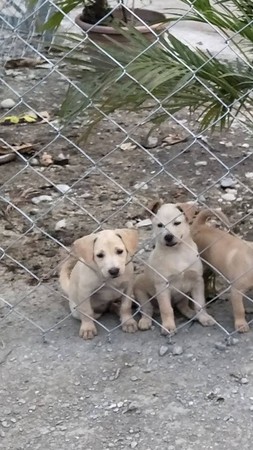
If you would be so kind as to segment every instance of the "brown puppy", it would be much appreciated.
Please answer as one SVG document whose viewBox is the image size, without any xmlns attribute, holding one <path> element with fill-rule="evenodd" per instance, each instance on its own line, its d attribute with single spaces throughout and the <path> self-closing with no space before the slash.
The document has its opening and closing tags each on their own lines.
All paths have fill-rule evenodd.
<svg viewBox="0 0 253 450">
<path fill-rule="evenodd" d="M 137 249 L 138 237 L 136 230 L 122 229 L 116 230 L 106 230 L 86 236 L 74 242 L 72 254 L 63 265 L 60 272 L 60 283 L 62 288 L 69 298 L 70 309 L 74 318 L 81 320 L 80 337 L 87 339 L 91 339 L 98 333 L 93 319 L 97 319 L 115 301 L 120 299 L 119 313 L 123 331 L 128 332 L 135 332 L 137 329 L 137 324 L 132 315 L 131 307 L 133 303 L 131 299 L 133 287 L 133 265 L 131 258 Z"/>
<path fill-rule="evenodd" d="M 218 217 L 227 224 L 227 219 L 225 215 L 217 210 L 210 210 L 204 209 L 194 218 L 191 228 L 191 234 L 198 247 L 202 260 L 218 272 L 223 275 L 226 280 L 231 284 L 231 294 L 230 296 L 234 315 L 235 329 L 240 332 L 248 332 L 249 326 L 245 318 L 245 311 L 243 301 L 243 296 L 247 291 L 253 287 L 253 243 L 245 241 L 218 228 L 212 227 L 206 224 L 207 219 L 214 217 Z"/>
</svg>

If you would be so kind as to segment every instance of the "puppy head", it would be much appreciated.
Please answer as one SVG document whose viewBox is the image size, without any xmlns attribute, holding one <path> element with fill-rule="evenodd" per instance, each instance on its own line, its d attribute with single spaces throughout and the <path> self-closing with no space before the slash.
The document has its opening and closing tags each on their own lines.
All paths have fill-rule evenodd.
<svg viewBox="0 0 253 450">
<path fill-rule="evenodd" d="M 95 234 L 88 235 L 74 242 L 74 250 L 77 255 L 83 259 L 88 265 L 93 263 L 104 278 L 116 278 L 124 274 L 126 265 L 129 260 L 129 256 L 133 255 L 137 247 L 138 239 L 136 230 L 121 229 L 117 230 L 104 230 Z"/>
<path fill-rule="evenodd" d="M 184 241 L 190 237 L 190 229 L 187 218 L 183 210 L 180 206 L 176 204 L 169 203 L 160 205 L 151 219 L 153 224 L 153 229 L 155 238 L 157 243 L 164 245 L 168 247 L 172 247 L 180 244 Z"/>
</svg>

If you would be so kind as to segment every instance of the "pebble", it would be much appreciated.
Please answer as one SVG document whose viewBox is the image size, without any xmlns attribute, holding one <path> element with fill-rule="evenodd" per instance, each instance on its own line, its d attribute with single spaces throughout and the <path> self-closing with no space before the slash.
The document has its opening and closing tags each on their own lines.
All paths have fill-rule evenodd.
<svg viewBox="0 0 253 450">
<path fill-rule="evenodd" d="M 246 178 L 251 179 L 253 178 L 253 172 L 246 172 L 245 175 Z"/>
<path fill-rule="evenodd" d="M 183 349 L 182 346 L 175 344 L 177 345 L 174 345 L 172 349 L 172 353 L 174 356 L 181 355 L 183 353 Z"/>
<path fill-rule="evenodd" d="M 131 229 L 134 228 L 135 224 L 133 221 L 127 221 L 126 223 L 126 227 Z"/>
<path fill-rule="evenodd" d="M 138 443 L 136 441 L 132 441 L 130 445 L 130 447 L 134 449 L 135 448 L 137 447 Z"/>
<path fill-rule="evenodd" d="M 202 202 L 205 203 L 206 201 L 206 197 L 204 195 L 200 195 L 198 198 L 198 202 Z"/>
<path fill-rule="evenodd" d="M 159 350 L 159 354 L 160 356 L 164 356 L 169 350 L 169 347 L 165 345 L 162 345 Z"/>
<path fill-rule="evenodd" d="M 131 378 L 131 382 L 132 380 L 134 382 L 139 380 L 139 378 L 135 376 L 132 376 Z"/>
<path fill-rule="evenodd" d="M 29 160 L 31 166 L 39 166 L 40 164 L 39 160 L 36 158 L 31 158 L 30 161 Z"/>
<path fill-rule="evenodd" d="M 37 205 L 42 202 L 47 202 L 48 200 L 48 202 L 52 201 L 52 197 L 48 195 L 40 195 L 42 196 L 34 197 L 31 199 L 32 203 L 36 204 Z"/>
<path fill-rule="evenodd" d="M 66 184 L 57 184 L 56 187 L 57 190 L 63 194 L 64 194 L 69 191 L 70 191 L 70 186 L 69 186 Z"/>
<path fill-rule="evenodd" d="M 246 377 L 242 377 L 244 378 L 241 378 L 240 383 L 243 384 L 248 384 L 249 381 L 248 380 Z"/>
<path fill-rule="evenodd" d="M 207 161 L 198 161 L 194 164 L 196 167 L 205 166 L 207 165 Z"/>
<path fill-rule="evenodd" d="M 2 426 L 5 428 L 9 428 L 10 425 L 9 425 L 7 421 L 2 421 Z"/>
<path fill-rule="evenodd" d="M 16 103 L 13 99 L 9 98 L 2 100 L 0 104 L 1 108 L 6 109 L 10 109 L 14 107 Z"/>
<path fill-rule="evenodd" d="M 250 407 L 250 411 L 253 411 L 253 405 L 251 406 Z"/>
<path fill-rule="evenodd" d="M 216 342 L 218 343 L 215 343 L 215 347 L 217 350 L 224 351 L 227 349 L 227 346 L 224 344 L 220 342 Z"/>
<path fill-rule="evenodd" d="M 233 345 L 233 346 L 238 344 L 239 343 L 239 339 L 237 338 L 235 338 L 230 336 L 228 337 L 226 342 L 227 346 L 229 346 Z"/>
<path fill-rule="evenodd" d="M 230 193 L 226 193 L 222 195 L 222 199 L 228 201 L 233 201 L 237 198 L 236 197 L 234 194 Z"/>
<path fill-rule="evenodd" d="M 63 220 L 58 221 L 55 226 L 55 231 L 58 231 L 63 229 L 66 228 L 67 224 L 66 219 L 61 219 Z"/>
<path fill-rule="evenodd" d="M 157 147 L 159 143 L 159 139 L 156 137 L 149 136 L 148 138 L 143 140 L 142 144 L 145 148 L 149 149 Z"/>
<path fill-rule="evenodd" d="M 139 228 L 150 226 L 152 226 L 152 222 L 149 218 L 147 219 L 142 220 L 138 222 L 137 221 L 136 227 Z"/>
<path fill-rule="evenodd" d="M 120 145 L 120 149 L 124 151 L 128 151 L 136 149 L 136 145 L 130 142 L 126 142 Z"/>
<path fill-rule="evenodd" d="M 141 183 L 137 183 L 132 187 L 135 189 L 139 189 L 146 190 L 148 189 L 148 185 L 146 183 L 142 182 Z"/>
<path fill-rule="evenodd" d="M 230 177 L 226 177 L 221 180 L 220 185 L 223 189 L 229 188 L 233 188 L 235 185 L 235 180 L 234 180 Z"/>
<path fill-rule="evenodd" d="M 0 430 L 0 437 L 4 438 L 5 436 L 5 432 L 2 430 Z"/>
</svg>

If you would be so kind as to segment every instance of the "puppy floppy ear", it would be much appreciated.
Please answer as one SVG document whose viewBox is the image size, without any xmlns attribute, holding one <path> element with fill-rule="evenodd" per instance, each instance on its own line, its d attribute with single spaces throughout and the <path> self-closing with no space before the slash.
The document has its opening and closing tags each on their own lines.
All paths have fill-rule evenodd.
<svg viewBox="0 0 253 450">
<path fill-rule="evenodd" d="M 152 201 L 147 205 L 148 213 L 148 215 L 151 217 L 153 217 L 153 215 L 154 214 L 156 214 L 158 210 L 162 205 L 165 202 L 161 199 L 157 199 Z M 152 213 L 154 213 L 152 214 L 150 214 L 150 211 Z"/>
<path fill-rule="evenodd" d="M 138 243 L 138 234 L 137 230 L 131 229 L 118 229 L 114 231 L 116 232 L 116 234 L 121 238 L 128 252 L 132 257 L 137 249 Z"/>
<path fill-rule="evenodd" d="M 93 260 L 94 248 L 94 244 L 96 240 L 96 236 L 93 232 L 92 234 L 88 235 L 76 240 L 73 245 L 73 253 L 80 258 L 80 257 L 84 259 L 86 263 L 90 264 Z"/>
<path fill-rule="evenodd" d="M 190 203 L 184 202 L 186 203 L 177 203 L 176 205 L 179 210 L 185 215 L 187 222 L 191 223 L 199 212 L 199 208 L 195 205 L 197 204 Z"/>
</svg>

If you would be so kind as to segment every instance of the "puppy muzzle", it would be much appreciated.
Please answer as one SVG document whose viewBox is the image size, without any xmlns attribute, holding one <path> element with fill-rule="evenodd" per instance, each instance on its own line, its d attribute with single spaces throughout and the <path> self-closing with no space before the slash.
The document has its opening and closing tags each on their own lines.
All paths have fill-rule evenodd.
<svg viewBox="0 0 253 450">
<path fill-rule="evenodd" d="M 164 236 L 165 245 L 169 247 L 173 247 L 174 246 L 178 244 L 176 243 L 178 243 L 176 239 L 172 234 L 169 233 Z"/>
</svg>

